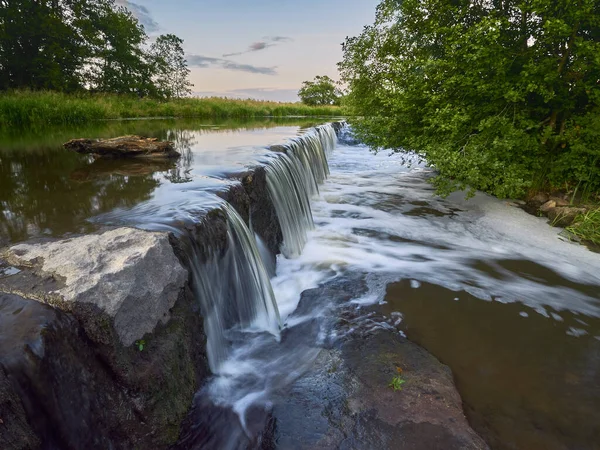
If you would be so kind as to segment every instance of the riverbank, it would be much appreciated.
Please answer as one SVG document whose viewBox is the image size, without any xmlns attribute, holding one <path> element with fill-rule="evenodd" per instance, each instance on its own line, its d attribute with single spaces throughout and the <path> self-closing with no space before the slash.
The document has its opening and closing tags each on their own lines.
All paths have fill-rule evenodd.
<svg viewBox="0 0 600 450">
<path fill-rule="evenodd" d="M 248 118 L 298 116 L 339 116 L 343 114 L 342 108 L 335 106 L 322 106 L 314 107 L 296 103 L 285 103 L 251 100 L 243 100 L 220 98 L 185 98 L 166 101 L 130 96 L 106 94 L 68 94 L 46 91 L 33 92 L 29 91 L 14 91 L 0 95 L 0 130 L 15 128 L 39 128 L 55 125 L 78 125 L 100 120 L 159 117 L 164 118 Z"/>
<path fill-rule="evenodd" d="M 549 224 L 555 227 L 565 228 L 570 239 L 577 240 L 586 245 L 591 250 L 596 251 L 600 251 L 600 206 L 596 204 L 578 202 L 574 203 L 569 200 L 568 196 L 555 193 L 553 195 L 541 192 L 529 198 L 525 203 L 524 210 L 531 214 L 538 216 L 546 216 L 549 220 Z"/>
</svg>

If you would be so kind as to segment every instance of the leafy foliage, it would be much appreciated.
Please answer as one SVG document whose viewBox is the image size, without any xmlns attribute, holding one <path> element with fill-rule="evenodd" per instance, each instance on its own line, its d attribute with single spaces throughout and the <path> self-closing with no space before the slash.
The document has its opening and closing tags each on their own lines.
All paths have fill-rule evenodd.
<svg viewBox="0 0 600 450">
<path fill-rule="evenodd" d="M 338 105 L 341 97 L 341 92 L 336 86 L 335 82 L 328 76 L 316 76 L 314 81 L 307 81 L 303 82 L 302 88 L 299 90 L 298 95 L 303 103 L 310 106 Z"/>
<path fill-rule="evenodd" d="M 390 383 L 389 386 L 391 388 L 395 391 L 402 390 L 402 386 L 406 381 L 400 376 L 395 376 Z"/>
<path fill-rule="evenodd" d="M 376 21 L 358 37 L 348 38 L 344 44 L 344 60 L 339 64 L 343 79 L 351 89 L 346 104 L 354 115 L 365 117 L 354 124 L 357 134 L 371 146 L 415 150 L 439 171 L 436 186 L 442 193 L 468 186 L 504 197 L 520 197 L 532 189 L 585 185 L 585 189 L 596 191 L 600 188 L 600 85 L 600 2 L 589 0 L 382 0 L 377 9 Z"/>
<path fill-rule="evenodd" d="M 53 90 L 64 92 L 88 91 L 169 98 L 186 95 L 189 91 L 187 79 L 189 72 L 183 57 L 182 40 L 173 35 L 160 36 L 149 51 L 147 43 L 148 38 L 143 28 L 129 10 L 116 4 L 114 0 L 0 0 L 0 90 L 20 89 Z"/>
</svg>

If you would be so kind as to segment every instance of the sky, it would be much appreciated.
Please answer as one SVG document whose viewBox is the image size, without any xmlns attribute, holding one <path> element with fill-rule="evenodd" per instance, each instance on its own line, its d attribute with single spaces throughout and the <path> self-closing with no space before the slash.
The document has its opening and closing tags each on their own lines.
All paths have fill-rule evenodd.
<svg viewBox="0 0 600 450">
<path fill-rule="evenodd" d="M 377 0 L 139 0 L 120 0 L 116 2 L 129 8 L 143 25 L 151 38 L 172 32 L 184 40 L 184 48 L 190 69 L 194 96 L 221 96 L 282 101 L 298 101 L 297 92 L 303 81 L 311 80 L 317 75 L 327 75 L 335 80 L 339 79 L 336 65 L 342 58 L 341 44 L 347 36 L 357 36 L 364 26 L 373 23 Z"/>
</svg>

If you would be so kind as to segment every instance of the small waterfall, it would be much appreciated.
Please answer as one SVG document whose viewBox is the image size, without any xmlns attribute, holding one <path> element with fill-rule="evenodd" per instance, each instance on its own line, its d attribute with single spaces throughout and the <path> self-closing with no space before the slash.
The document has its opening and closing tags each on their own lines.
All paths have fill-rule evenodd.
<svg viewBox="0 0 600 450">
<path fill-rule="evenodd" d="M 279 336 L 280 322 L 279 312 L 268 274 L 262 260 L 253 235 L 235 209 L 225 202 L 222 207 L 227 219 L 227 246 L 225 254 L 210 254 L 205 262 L 199 261 L 200 250 L 192 237 L 186 239 L 191 247 L 191 252 L 188 256 L 193 274 L 193 286 L 196 298 L 200 299 L 207 338 L 207 355 L 212 372 L 218 375 L 222 361 L 227 359 L 230 349 L 228 335 L 242 329 L 255 328 L 259 330 L 266 330 L 275 335 Z"/>
<path fill-rule="evenodd" d="M 310 203 L 310 198 L 319 193 L 319 185 L 329 176 L 329 170 L 327 158 L 329 154 L 335 146 L 337 138 L 335 130 L 331 124 L 327 124 L 312 129 L 304 135 L 294 138 L 285 147 L 286 151 L 278 155 L 267 164 L 267 186 L 278 216 L 283 236 L 283 243 L 281 251 L 285 257 L 290 258 L 297 257 L 301 252 L 307 240 L 307 232 L 314 227 Z"/>
</svg>

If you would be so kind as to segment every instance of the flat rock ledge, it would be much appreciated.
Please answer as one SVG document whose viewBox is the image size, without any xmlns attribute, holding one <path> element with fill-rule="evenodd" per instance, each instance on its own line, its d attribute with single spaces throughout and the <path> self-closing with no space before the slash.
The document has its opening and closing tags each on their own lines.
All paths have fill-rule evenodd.
<svg viewBox="0 0 600 450">
<path fill-rule="evenodd" d="M 146 138 L 134 135 L 130 135 L 104 140 L 80 139 L 73 139 L 64 144 L 64 148 L 83 154 L 90 154 L 97 158 L 160 158 L 167 159 L 178 158 L 182 155 L 175 150 L 173 142 L 161 141 L 155 138 Z"/>
</svg>

